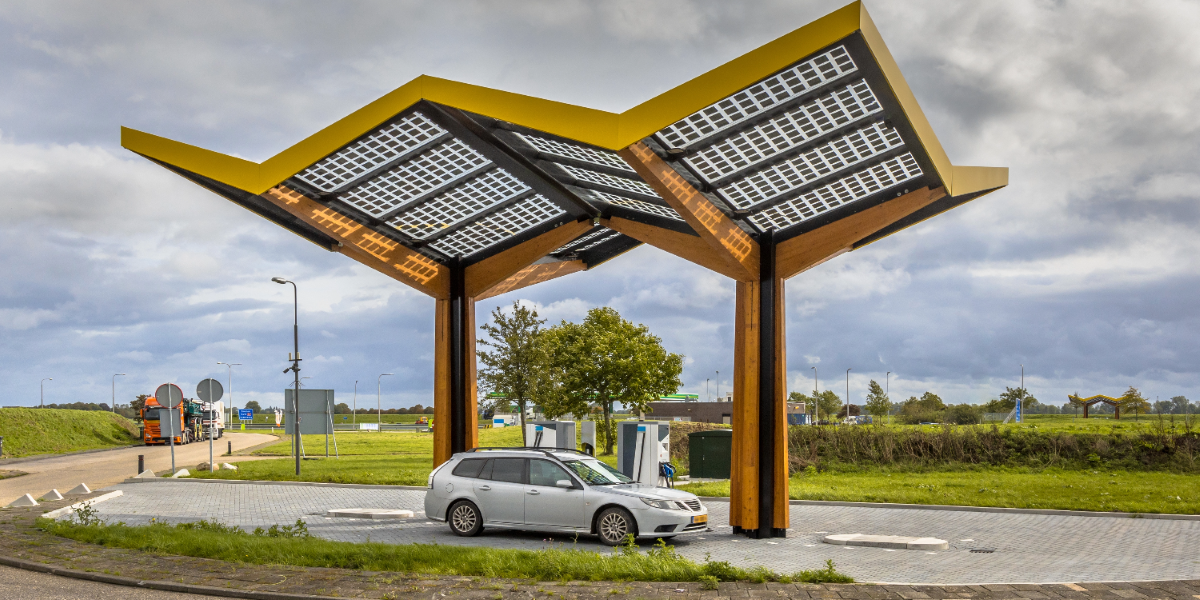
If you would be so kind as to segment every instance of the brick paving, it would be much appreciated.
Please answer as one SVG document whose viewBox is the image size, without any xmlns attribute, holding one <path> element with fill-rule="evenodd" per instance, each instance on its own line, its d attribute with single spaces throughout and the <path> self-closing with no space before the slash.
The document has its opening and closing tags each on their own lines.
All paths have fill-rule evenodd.
<svg viewBox="0 0 1200 600">
<path fill-rule="evenodd" d="M 1200 521 L 824 506 L 791 506 L 792 528 L 787 539 L 753 540 L 733 535 L 727 523 L 727 503 L 708 502 L 714 531 L 675 538 L 676 551 L 694 560 L 725 560 L 743 567 L 764 566 L 782 573 L 818 568 L 830 557 L 840 570 L 864 582 L 919 584 L 958 584 L 966 586 L 958 594 L 992 593 L 1017 595 L 992 597 L 1039 597 L 1036 590 L 1021 590 L 1019 584 L 1186 580 L 1200 580 Z M 169 522 L 215 520 L 249 529 L 305 520 L 312 535 L 351 542 L 429 543 L 533 549 L 572 544 L 591 549 L 604 548 L 592 538 L 491 531 L 477 538 L 458 538 L 444 525 L 423 519 L 423 490 L 157 481 L 114 486 L 125 494 L 96 506 L 105 519 L 139 525 L 153 519 Z M 827 533 L 859 533 L 941 538 L 950 541 L 950 550 L 933 552 L 824 545 L 820 540 Z M 390 508 L 414 510 L 416 518 L 404 521 L 371 521 L 323 517 L 326 510 L 335 508 Z M 1110 597 L 1177 597 L 1140 595 L 1137 589 L 1116 587 Z M 928 596 L 902 587 L 895 588 L 896 597 L 931 598 L 972 596 Z M 1063 592 L 1084 593 L 1064 586 Z"/>
</svg>

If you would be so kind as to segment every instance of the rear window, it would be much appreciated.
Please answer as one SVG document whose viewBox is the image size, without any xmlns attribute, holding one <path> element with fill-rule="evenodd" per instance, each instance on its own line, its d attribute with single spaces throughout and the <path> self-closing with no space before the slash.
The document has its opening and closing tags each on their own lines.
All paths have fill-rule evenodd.
<svg viewBox="0 0 1200 600">
<path fill-rule="evenodd" d="M 461 477 L 474 478 L 478 477 L 487 459 L 466 459 L 462 461 L 452 470 L 452 475 Z"/>
<path fill-rule="evenodd" d="M 519 458 L 497 458 L 492 460 L 492 470 L 490 480 L 501 482 L 524 483 L 525 463 L 525 459 Z"/>
</svg>

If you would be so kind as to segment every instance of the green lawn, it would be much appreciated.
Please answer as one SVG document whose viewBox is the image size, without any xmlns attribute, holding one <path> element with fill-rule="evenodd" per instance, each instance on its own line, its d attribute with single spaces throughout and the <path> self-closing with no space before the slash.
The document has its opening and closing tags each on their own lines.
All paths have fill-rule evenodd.
<svg viewBox="0 0 1200 600">
<path fill-rule="evenodd" d="M 334 421 L 337 425 L 356 423 L 379 423 L 379 415 L 373 414 L 360 414 L 356 416 L 348 414 L 334 414 Z M 421 417 L 432 418 L 433 414 L 382 414 L 382 420 L 383 424 L 413 424 Z M 274 413 L 268 412 L 255 412 L 253 421 L 241 421 L 236 418 L 236 413 L 228 425 L 230 429 L 235 429 L 240 423 L 271 424 L 275 423 Z"/>
<path fill-rule="evenodd" d="M 793 476 L 789 483 L 789 495 L 791 499 L 1027 508 L 1189 514 L 1200 514 L 1200 476 L 1161 472 L 1069 470 L 987 467 L 954 471 L 901 472 L 878 470 L 851 472 L 826 472 Z M 729 496 L 729 482 L 685 485 L 680 487 L 701 496 Z"/>
<path fill-rule="evenodd" d="M 43 454 L 51 454 L 134 445 L 141 442 L 137 426 L 130 420 L 110 412 L 57 409 L 5 408 L 0 410 L 0 435 L 4 438 L 3 457 L 7 458 Z"/>
</svg>

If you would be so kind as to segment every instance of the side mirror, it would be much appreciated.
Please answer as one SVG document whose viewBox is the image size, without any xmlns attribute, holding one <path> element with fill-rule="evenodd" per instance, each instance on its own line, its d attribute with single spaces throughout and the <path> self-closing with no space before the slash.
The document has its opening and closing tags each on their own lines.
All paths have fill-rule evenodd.
<svg viewBox="0 0 1200 600">
<path fill-rule="evenodd" d="M 561 488 L 570 489 L 574 488 L 573 483 L 569 480 L 557 480 L 554 486 Z"/>
</svg>

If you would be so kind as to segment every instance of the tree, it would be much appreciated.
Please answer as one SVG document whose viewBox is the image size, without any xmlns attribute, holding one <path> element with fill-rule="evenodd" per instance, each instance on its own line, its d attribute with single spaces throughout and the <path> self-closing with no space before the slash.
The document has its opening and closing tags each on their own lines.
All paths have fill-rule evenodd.
<svg viewBox="0 0 1200 600">
<path fill-rule="evenodd" d="M 1084 399 L 1077 394 L 1079 393 L 1076 393 L 1068 396 L 1068 404 L 1076 415 L 1084 406 Z"/>
<path fill-rule="evenodd" d="M 338 403 L 335 405 L 334 414 L 350 414 L 351 410 L 348 404 L 343 402 L 344 403 Z"/>
<path fill-rule="evenodd" d="M 1126 411 L 1133 412 L 1136 420 L 1137 414 L 1143 414 L 1149 412 L 1150 408 L 1150 404 L 1135 387 L 1132 386 L 1117 400 L 1121 410 Z"/>
<path fill-rule="evenodd" d="M 903 421 L 912 424 L 927 422 L 938 422 L 946 406 L 940 397 L 933 393 L 927 391 L 919 398 L 911 397 L 903 402 L 901 408 L 901 414 Z"/>
<path fill-rule="evenodd" d="M 485 324 L 482 328 L 488 338 L 479 340 L 478 344 L 492 350 L 480 350 L 478 355 L 485 368 L 479 375 L 478 381 L 481 389 L 502 395 L 505 401 L 515 403 L 519 409 L 521 434 L 525 445 L 525 410 L 528 403 L 539 405 L 553 387 L 549 369 L 549 360 L 543 339 L 545 319 L 539 319 L 535 310 L 514 302 L 510 316 L 497 308 L 492 311 L 492 323 Z"/>
<path fill-rule="evenodd" d="M 1172 408 L 1171 412 L 1174 414 L 1188 414 L 1190 405 L 1189 400 L 1184 396 L 1176 396 L 1171 398 Z"/>
<path fill-rule="evenodd" d="M 140 422 L 142 421 L 142 411 L 148 398 L 152 397 L 147 394 L 140 394 L 135 399 L 130 406 L 133 410 L 135 415 L 135 421 Z"/>
<path fill-rule="evenodd" d="M 813 408 L 814 420 L 816 422 L 823 420 L 830 421 L 843 407 L 843 401 L 836 393 L 830 390 L 819 392 L 814 391 L 813 397 L 809 399 Z"/>
<path fill-rule="evenodd" d="M 262 411 L 261 405 L 256 401 L 252 400 L 245 403 L 245 409 L 252 410 L 257 413 Z"/>
<path fill-rule="evenodd" d="M 1009 407 L 1008 410 L 1011 411 L 1015 406 L 1016 402 L 1023 401 L 1022 409 L 1027 405 L 1036 405 L 1037 399 L 1030 395 L 1025 388 L 1010 388 L 1006 386 L 1006 391 L 1000 395 L 1000 399 Z"/>
<path fill-rule="evenodd" d="M 888 396 L 883 389 L 875 380 L 870 380 L 865 405 L 867 412 L 876 418 L 881 418 L 889 414 L 892 404 Z"/>
<path fill-rule="evenodd" d="M 558 387 L 544 398 L 540 407 L 551 419 L 564 414 L 588 415 L 593 407 L 601 409 L 605 454 L 612 454 L 614 441 L 612 416 L 614 404 L 619 403 L 629 410 L 642 413 L 649 408 L 649 403 L 665 395 L 675 393 L 681 385 L 683 355 L 666 352 L 659 338 L 651 334 L 644 325 L 636 325 L 624 319 L 611 307 L 591 309 L 582 323 L 563 323 L 546 331 L 546 345 Z"/>
</svg>

